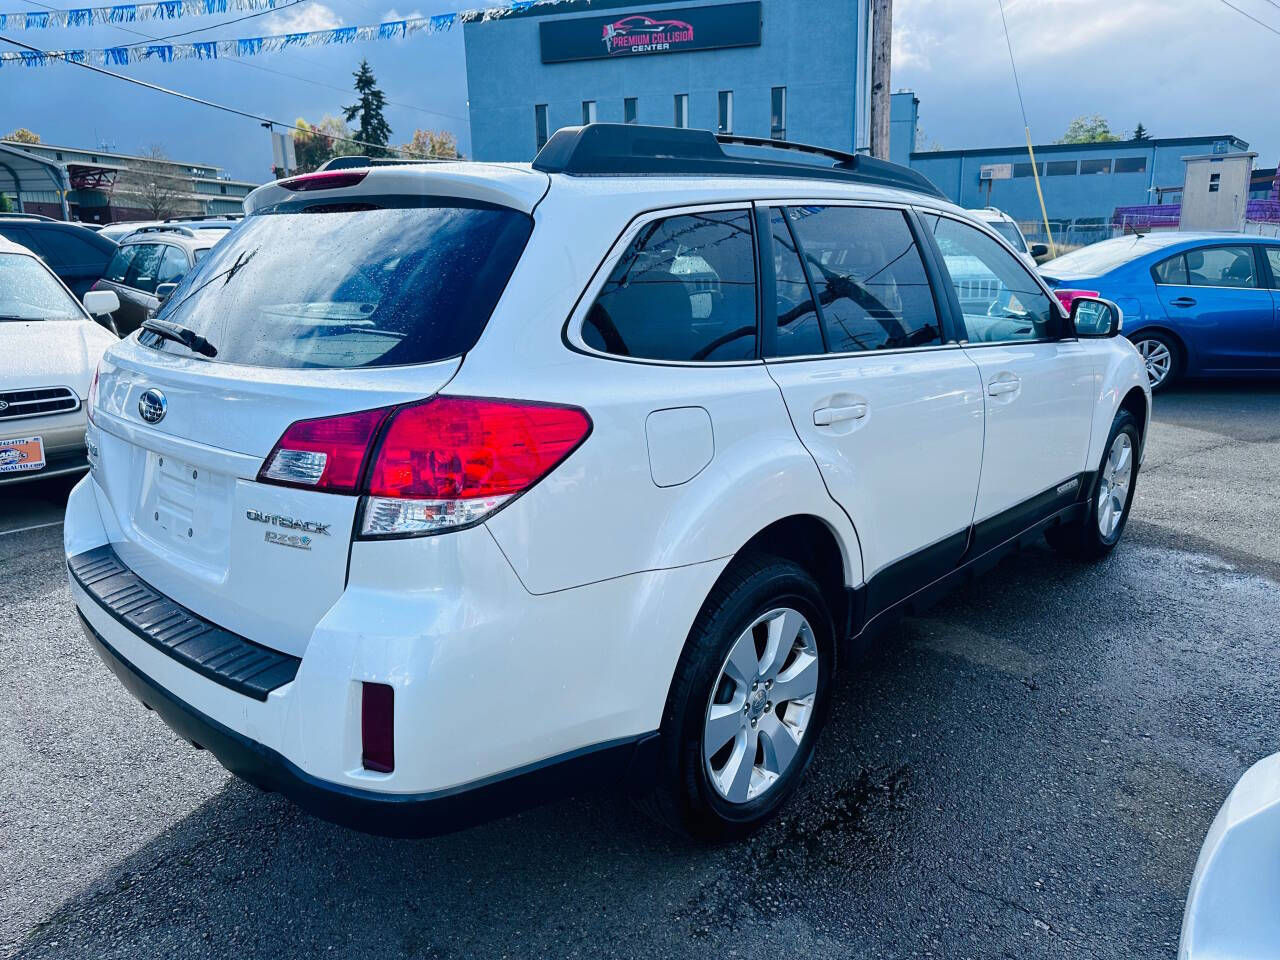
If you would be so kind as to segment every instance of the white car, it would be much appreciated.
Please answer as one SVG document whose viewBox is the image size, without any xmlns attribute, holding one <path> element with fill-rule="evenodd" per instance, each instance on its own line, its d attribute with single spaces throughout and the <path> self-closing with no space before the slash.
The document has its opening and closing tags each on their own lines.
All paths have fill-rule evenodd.
<svg viewBox="0 0 1280 960">
<path fill-rule="evenodd" d="M 797 787 L 828 711 L 838 644 L 1046 533 L 1065 551 L 1094 558 L 1108 553 L 1125 528 L 1151 409 L 1146 374 L 1112 303 L 1078 299 L 1074 319 L 1004 244 L 909 169 L 837 154 L 832 166 L 731 156 L 705 131 L 594 124 L 557 132 L 531 166 L 440 163 L 326 171 L 264 185 L 248 197 L 249 216 L 186 278 L 156 319 L 103 358 L 91 407 L 92 474 L 71 495 L 64 528 L 71 589 L 92 643 L 123 683 L 182 736 L 210 750 L 232 771 L 334 820 L 382 833 L 433 834 L 578 788 L 627 787 L 668 824 L 699 837 L 736 837 L 767 819 Z M 984 264 L 992 280 L 990 301 L 966 316 L 948 278 L 943 248 Z"/>
<path fill-rule="evenodd" d="M 118 339 L 90 317 L 90 312 L 104 317 L 120 307 L 113 292 L 86 293 L 83 307 L 64 284 L 31 250 L 0 237 L 0 486 L 84 471 L 87 467 L 85 439 L 86 416 L 83 406 L 95 368 L 104 351 Z"/>
<path fill-rule="evenodd" d="M 1047 245 L 1039 243 L 1028 244 L 1017 222 L 1007 214 L 993 207 L 968 210 L 973 217 L 984 222 L 1003 238 L 1026 263 L 1034 269 L 1037 265 L 1037 257 L 1045 256 L 1049 251 Z"/>
</svg>

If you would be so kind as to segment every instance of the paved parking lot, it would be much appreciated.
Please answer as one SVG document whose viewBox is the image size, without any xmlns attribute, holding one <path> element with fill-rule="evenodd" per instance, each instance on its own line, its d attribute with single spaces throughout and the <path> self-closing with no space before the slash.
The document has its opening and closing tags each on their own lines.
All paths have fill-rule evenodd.
<svg viewBox="0 0 1280 960">
<path fill-rule="evenodd" d="M 711 849 L 677 843 L 614 799 L 577 799 L 441 839 L 410 842 L 370 838 L 310 819 L 286 802 L 230 779 L 210 756 L 190 749 L 126 694 L 82 641 L 65 588 L 58 518 L 63 487 L 0 496 L 0 954 L 24 957 L 780 957 L 1172 957 L 1183 900 L 1201 838 L 1231 785 L 1251 762 L 1280 748 L 1276 651 L 1280 642 L 1280 388 L 1250 386 L 1189 389 L 1160 398 L 1132 522 L 1120 550 L 1098 567 L 1069 563 L 1044 548 L 1007 561 L 976 588 L 892 629 L 869 659 L 841 672 L 833 717 L 799 798 L 782 818 L 745 844 Z"/>
</svg>

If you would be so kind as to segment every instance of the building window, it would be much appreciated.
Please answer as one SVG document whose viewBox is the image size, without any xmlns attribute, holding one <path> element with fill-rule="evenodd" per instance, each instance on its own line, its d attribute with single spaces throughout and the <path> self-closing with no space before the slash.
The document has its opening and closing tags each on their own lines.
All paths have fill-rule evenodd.
<svg viewBox="0 0 1280 960">
<path fill-rule="evenodd" d="M 772 139 L 786 140 L 786 87 L 772 87 L 771 96 L 771 112 L 770 135 Z"/>
<path fill-rule="evenodd" d="M 57 152 L 56 151 L 55 156 L 58 161 L 62 161 L 63 159 L 63 155 L 61 152 Z"/>
<path fill-rule="evenodd" d="M 1080 161 L 1080 175 L 1095 174 L 1111 174 L 1112 164 L 1111 159 L 1088 159 Z"/>
<path fill-rule="evenodd" d="M 1043 175 L 1044 171 L 1044 167 L 1043 163 L 1038 163 L 1034 166 L 1029 162 L 1022 162 L 1013 164 L 1013 178 L 1028 178 L 1032 177 L 1036 174 Z"/>
<path fill-rule="evenodd" d="M 1220 188 L 1221 177 L 1221 173 L 1211 173 L 1209 180 L 1209 192 L 1214 193 L 1219 192 Z"/>
<path fill-rule="evenodd" d="M 1146 171 L 1146 157 L 1122 157 L 1115 160 L 1114 172 L 1118 174 L 1125 173 L 1141 173 Z"/>
<path fill-rule="evenodd" d="M 688 105 L 688 94 L 676 94 L 674 98 L 674 126 L 678 128 L 685 128 L 689 126 Z"/>
<path fill-rule="evenodd" d="M 597 115 L 597 105 L 595 100 L 584 100 L 582 103 L 582 124 L 588 124 L 595 123 Z"/>
<path fill-rule="evenodd" d="M 720 91 L 718 103 L 718 133 L 729 134 L 733 132 L 733 91 Z"/>
<path fill-rule="evenodd" d="M 634 124 L 638 122 L 637 98 L 632 97 L 624 99 L 624 123 L 630 124 Z"/>
<path fill-rule="evenodd" d="M 1077 172 L 1077 161 L 1072 160 L 1070 161 L 1048 161 L 1046 164 L 1046 176 L 1060 176 L 1075 175 Z"/>
<path fill-rule="evenodd" d="M 548 108 L 546 104 L 540 104 L 535 106 L 535 128 L 537 149 L 540 150 L 546 143 L 548 139 Z"/>
<path fill-rule="evenodd" d="M 227 192 L 227 188 L 225 185 L 221 185 L 223 186 L 220 186 L 220 193 L 226 196 Z"/>
</svg>

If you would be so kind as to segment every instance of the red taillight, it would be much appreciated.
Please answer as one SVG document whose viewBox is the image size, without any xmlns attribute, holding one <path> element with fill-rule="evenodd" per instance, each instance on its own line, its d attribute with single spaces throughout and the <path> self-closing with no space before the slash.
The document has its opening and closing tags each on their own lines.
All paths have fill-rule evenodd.
<svg viewBox="0 0 1280 960">
<path fill-rule="evenodd" d="M 1100 292 L 1088 290 L 1060 288 L 1053 291 L 1055 295 L 1067 313 L 1070 314 L 1075 300 L 1083 297 L 1092 298 L 1096 298 L 1100 297 Z"/>
<path fill-rule="evenodd" d="M 577 407 L 479 398 L 439 396 L 419 403 L 293 423 L 279 440 L 259 471 L 258 481 L 336 492 L 366 494 L 361 533 L 373 537 L 425 534 L 454 529 L 477 522 L 515 496 L 527 490 L 557 466 L 589 435 L 592 425 L 587 413 Z M 370 447 L 380 433 L 363 483 Z"/>
<path fill-rule="evenodd" d="M 368 168 L 354 170 L 323 171 L 301 175 L 279 181 L 279 186 L 292 191 L 303 191 L 322 190 L 349 187 L 361 183 L 368 173 Z"/>
<path fill-rule="evenodd" d="M 366 769 L 384 773 L 394 772 L 394 689 L 389 685 L 377 683 L 363 682 L 362 687 L 361 720 L 362 748 L 362 766 Z"/>
<path fill-rule="evenodd" d="M 378 429 L 390 412 L 390 408 L 380 408 L 339 416 L 294 422 L 285 432 L 264 462 L 257 481 L 305 487 L 332 492 L 347 493 L 357 492 L 369 446 Z"/>
</svg>

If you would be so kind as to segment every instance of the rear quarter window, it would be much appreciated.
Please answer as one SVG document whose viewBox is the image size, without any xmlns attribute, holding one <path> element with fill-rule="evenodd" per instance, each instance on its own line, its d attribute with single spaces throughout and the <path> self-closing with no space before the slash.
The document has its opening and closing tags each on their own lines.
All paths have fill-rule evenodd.
<svg viewBox="0 0 1280 960">
<path fill-rule="evenodd" d="M 354 368 L 427 363 L 461 355 L 476 343 L 529 239 L 534 222 L 528 215 L 508 208 L 449 198 L 362 198 L 360 204 L 290 204 L 249 217 L 196 263 L 159 315 L 191 329 L 215 345 L 216 361 L 276 368 Z M 185 353 L 183 346 L 144 333 L 143 342 L 155 349 Z"/>
</svg>

